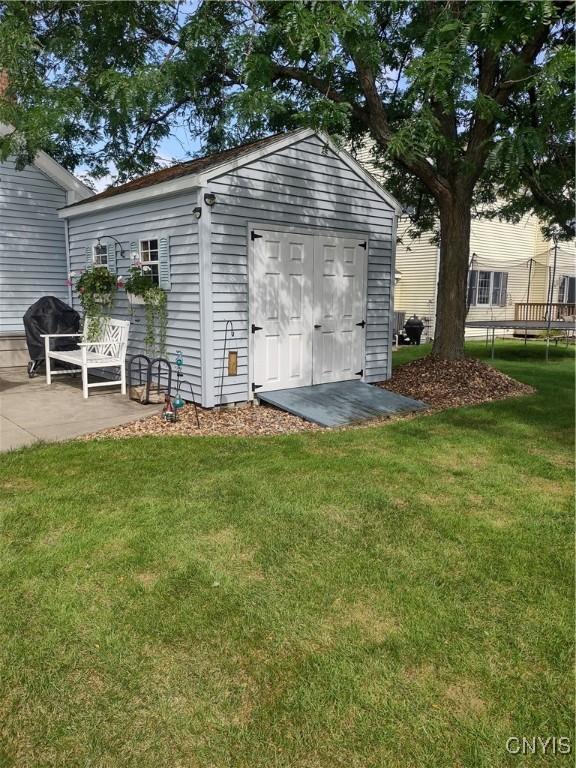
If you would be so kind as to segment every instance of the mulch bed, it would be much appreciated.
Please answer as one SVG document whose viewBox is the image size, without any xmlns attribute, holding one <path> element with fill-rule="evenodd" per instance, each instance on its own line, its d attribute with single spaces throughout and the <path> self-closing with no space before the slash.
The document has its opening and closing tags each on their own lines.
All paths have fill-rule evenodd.
<svg viewBox="0 0 576 768">
<path fill-rule="evenodd" d="M 513 379 L 484 363 L 474 359 L 447 361 L 426 357 L 400 366 L 394 370 L 393 378 L 379 385 L 385 389 L 426 402 L 433 411 L 454 407 L 477 404 L 534 393 L 532 388 Z M 198 408 L 200 428 L 197 424 L 193 406 L 187 406 L 179 412 L 179 420 L 175 423 L 167 423 L 158 415 L 84 436 L 80 439 L 122 438 L 149 435 L 211 435 L 234 436 L 275 435 L 324 429 L 300 418 L 266 405 L 243 405 L 219 410 Z"/>
<path fill-rule="evenodd" d="M 178 421 L 174 423 L 166 423 L 160 415 L 148 417 L 138 421 L 104 430 L 84 436 L 80 439 L 90 439 L 110 437 L 116 438 L 140 436 L 151 434 L 160 436 L 175 435 L 211 435 L 236 436 L 259 435 L 277 435 L 297 432 L 319 430 L 319 426 L 277 409 L 262 405 L 258 406 L 244 405 L 219 409 L 203 409 L 198 407 L 199 428 L 197 424 L 193 406 L 188 405 L 179 411 Z"/>
<path fill-rule="evenodd" d="M 476 359 L 465 359 L 454 361 L 448 361 L 428 356 L 402 365 L 394 370 L 392 378 L 378 385 L 383 388 L 427 403 L 434 410 L 473 405 L 504 399 L 509 397 L 532 394 L 535 390 L 531 387 L 507 376 L 496 369 Z"/>
</svg>

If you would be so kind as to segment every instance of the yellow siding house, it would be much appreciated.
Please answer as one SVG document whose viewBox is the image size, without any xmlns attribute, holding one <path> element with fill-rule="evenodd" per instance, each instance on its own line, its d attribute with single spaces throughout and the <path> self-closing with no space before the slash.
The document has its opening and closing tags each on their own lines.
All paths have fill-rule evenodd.
<svg viewBox="0 0 576 768">
<path fill-rule="evenodd" d="M 472 222 L 469 262 L 470 266 L 467 299 L 469 320 L 546 320 L 547 303 L 551 298 L 553 319 L 575 314 L 576 266 L 574 243 L 558 243 L 556 251 L 556 268 L 554 272 L 554 243 L 544 240 L 537 218 L 526 214 L 518 224 L 496 220 L 476 219 Z M 401 217 L 398 226 L 394 307 L 396 312 L 404 312 L 407 318 L 415 314 L 423 320 L 425 327 L 423 341 L 433 338 L 436 312 L 439 249 L 428 232 L 417 239 L 409 238 L 406 233 L 409 225 L 408 217 Z M 383 175 L 369 162 L 369 149 L 358 152 L 358 158 L 377 179 Z M 487 332 L 479 327 L 466 330 L 467 337 L 484 337 Z M 498 335 L 512 335 L 512 331 L 501 330 Z"/>
</svg>

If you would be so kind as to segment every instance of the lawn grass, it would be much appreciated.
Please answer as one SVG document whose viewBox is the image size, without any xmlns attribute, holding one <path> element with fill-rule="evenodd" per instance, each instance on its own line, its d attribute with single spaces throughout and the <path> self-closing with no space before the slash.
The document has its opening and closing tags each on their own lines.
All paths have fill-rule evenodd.
<svg viewBox="0 0 576 768">
<path fill-rule="evenodd" d="M 271 438 L 150 438 L 41 446 L 0 457 L 0 766 L 111 768 L 406 768 L 523 766 L 537 760 L 506 755 L 505 742 L 509 736 L 567 736 L 572 731 L 573 539 L 572 497 L 574 364 L 572 350 L 552 349 L 550 364 L 544 365 L 542 344 L 498 343 L 496 366 L 538 389 L 536 395 L 369 428 Z M 574 756 L 538 758 L 537 765 L 572 765 Z M 397 352 L 396 362 L 423 353 L 422 348 Z M 484 345 L 474 344 L 470 351 L 484 356 Z"/>
</svg>

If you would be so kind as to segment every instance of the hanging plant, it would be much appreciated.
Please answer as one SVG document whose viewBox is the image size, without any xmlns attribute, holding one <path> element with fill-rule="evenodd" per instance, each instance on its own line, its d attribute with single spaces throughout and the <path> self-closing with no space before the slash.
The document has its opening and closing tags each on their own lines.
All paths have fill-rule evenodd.
<svg viewBox="0 0 576 768">
<path fill-rule="evenodd" d="M 144 305 L 146 320 L 146 330 L 144 340 L 146 354 L 151 357 L 156 356 L 164 356 L 166 352 L 167 310 L 167 297 L 165 292 L 155 284 L 152 278 L 150 267 L 139 262 L 135 262 L 129 269 L 129 275 L 124 284 L 133 311 L 133 306 L 140 303 Z"/>
<path fill-rule="evenodd" d="M 143 296 L 146 319 L 146 331 L 144 339 L 145 342 L 146 354 L 150 356 L 155 356 L 164 357 L 166 353 L 167 309 L 167 295 L 159 286 L 154 286 L 146 291 Z"/>
<path fill-rule="evenodd" d="M 146 291 L 154 287 L 154 283 L 151 275 L 150 268 L 135 261 L 128 271 L 128 278 L 123 282 L 131 308 L 136 305 L 144 304 L 144 295 Z"/>
<path fill-rule="evenodd" d="M 104 266 L 99 266 L 83 271 L 70 273 L 67 284 L 73 286 L 78 295 L 87 323 L 86 333 L 88 341 L 97 339 L 100 334 L 102 318 L 108 313 L 113 304 L 115 293 L 121 281 Z"/>
</svg>

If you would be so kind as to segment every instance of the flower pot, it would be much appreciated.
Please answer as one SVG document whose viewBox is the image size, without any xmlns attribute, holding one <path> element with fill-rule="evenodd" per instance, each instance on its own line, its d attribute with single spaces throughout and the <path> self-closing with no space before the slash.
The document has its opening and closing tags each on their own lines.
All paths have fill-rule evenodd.
<svg viewBox="0 0 576 768">
<path fill-rule="evenodd" d="M 107 305 L 111 304 L 113 300 L 113 296 L 111 292 L 107 293 L 95 294 L 93 295 L 93 299 L 95 303 L 103 305 Z"/>
<path fill-rule="evenodd" d="M 134 294 L 127 292 L 127 297 L 129 302 L 132 306 L 143 305 L 144 305 L 144 297 L 139 295 Z"/>
</svg>

